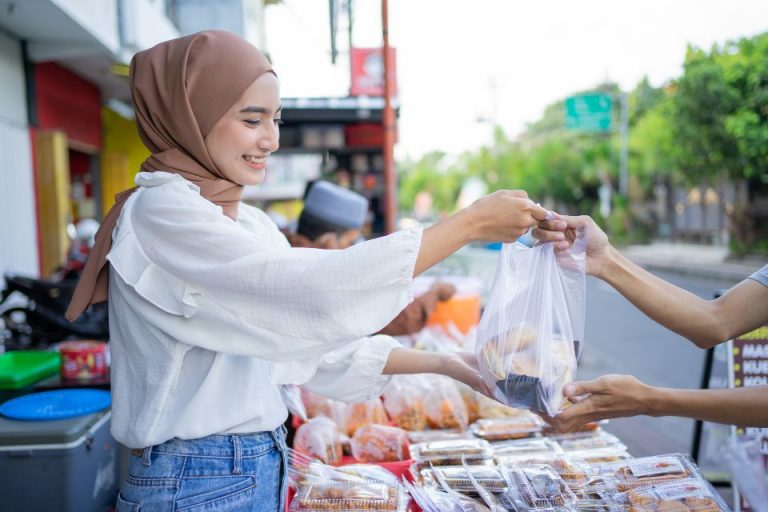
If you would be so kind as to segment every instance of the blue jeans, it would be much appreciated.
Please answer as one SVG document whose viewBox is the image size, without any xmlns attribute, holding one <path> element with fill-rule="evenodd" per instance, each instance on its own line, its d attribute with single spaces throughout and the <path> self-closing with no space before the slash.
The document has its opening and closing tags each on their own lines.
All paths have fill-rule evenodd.
<svg viewBox="0 0 768 512">
<path fill-rule="evenodd" d="M 275 431 L 244 435 L 214 435 L 194 440 L 173 439 L 162 444 L 140 450 L 133 450 L 127 480 L 123 483 L 116 504 L 116 511 L 148 512 L 237 511 L 282 512 L 285 505 L 286 477 L 285 429 L 281 426 Z"/>
</svg>

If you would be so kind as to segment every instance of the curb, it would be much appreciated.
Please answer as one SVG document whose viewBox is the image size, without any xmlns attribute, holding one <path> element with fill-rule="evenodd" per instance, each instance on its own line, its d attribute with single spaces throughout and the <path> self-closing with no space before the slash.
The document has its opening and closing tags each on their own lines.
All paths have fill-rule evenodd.
<svg viewBox="0 0 768 512">
<path fill-rule="evenodd" d="M 661 271 L 673 273 L 681 275 L 704 278 L 719 280 L 731 281 L 735 284 L 743 280 L 762 267 L 762 265 L 756 266 L 745 266 L 738 268 L 723 268 L 724 264 L 707 266 L 683 265 L 654 261 L 649 261 L 638 258 L 632 259 L 635 263 L 648 270 Z"/>
</svg>

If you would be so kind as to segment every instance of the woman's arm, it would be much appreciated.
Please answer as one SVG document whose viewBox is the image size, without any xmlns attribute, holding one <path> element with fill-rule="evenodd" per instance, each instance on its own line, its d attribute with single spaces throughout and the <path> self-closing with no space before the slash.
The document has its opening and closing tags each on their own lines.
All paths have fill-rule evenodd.
<svg viewBox="0 0 768 512">
<path fill-rule="evenodd" d="M 426 373 L 441 374 L 452 378 L 469 386 L 473 389 L 491 397 L 491 392 L 487 387 L 480 373 L 475 355 L 469 352 L 451 353 L 437 353 L 414 349 L 396 348 L 390 352 L 389 357 L 381 374 L 388 375 Z"/>
<path fill-rule="evenodd" d="M 631 376 L 623 375 L 608 375 L 590 381 L 576 382 L 566 387 L 565 394 L 576 403 L 549 420 L 557 429 L 565 431 L 573 430 L 587 422 L 605 419 L 642 415 L 657 416 L 675 416 L 735 425 L 764 427 L 768 426 L 768 386 L 715 390 L 690 390 L 652 387 Z"/>
</svg>

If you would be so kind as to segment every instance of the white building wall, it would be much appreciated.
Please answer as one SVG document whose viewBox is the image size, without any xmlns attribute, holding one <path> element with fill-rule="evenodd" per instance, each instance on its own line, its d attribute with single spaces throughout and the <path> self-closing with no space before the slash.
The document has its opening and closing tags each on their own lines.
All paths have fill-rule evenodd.
<svg viewBox="0 0 768 512">
<path fill-rule="evenodd" d="M 114 55 L 121 49 L 118 25 L 118 8 L 116 0 L 50 0 L 70 17 L 86 30 Z"/>
<path fill-rule="evenodd" d="M 38 263 L 36 209 L 30 140 L 28 127 L 23 66 L 20 44 L 0 32 L 0 116 L 0 272 L 12 271 L 29 275 L 38 275 Z"/>
</svg>

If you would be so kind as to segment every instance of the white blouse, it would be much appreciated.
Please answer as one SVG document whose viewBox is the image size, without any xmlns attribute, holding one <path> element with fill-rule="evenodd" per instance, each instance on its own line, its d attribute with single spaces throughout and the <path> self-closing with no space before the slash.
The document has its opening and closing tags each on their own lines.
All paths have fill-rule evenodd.
<svg viewBox="0 0 768 512">
<path fill-rule="evenodd" d="M 302 384 L 313 391 L 342 401 L 363 401 L 379 395 L 388 378 L 381 375 L 390 351 L 400 345 L 389 336 L 366 336 L 381 329 L 413 300 L 412 276 L 421 240 L 421 230 L 405 230 L 340 251 L 292 248 L 270 219 L 258 209 L 240 204 L 237 222 L 224 215 L 220 207 L 200 196 L 198 187 L 176 174 L 158 172 L 137 174 L 138 189 L 126 202 L 113 235 L 113 245 L 108 257 L 111 266 L 109 296 L 112 396 L 112 435 L 129 448 L 147 447 L 174 438 L 191 439 L 219 433 L 247 433 L 273 430 L 286 420 L 287 412 L 280 395 L 280 384 Z"/>
</svg>

